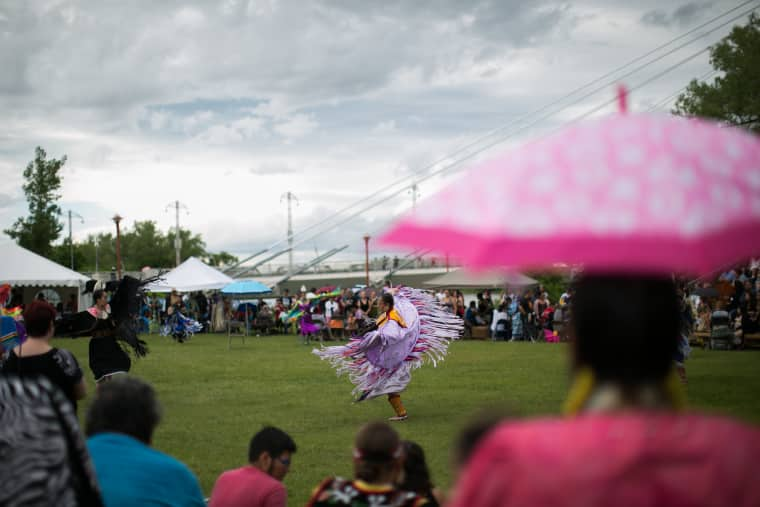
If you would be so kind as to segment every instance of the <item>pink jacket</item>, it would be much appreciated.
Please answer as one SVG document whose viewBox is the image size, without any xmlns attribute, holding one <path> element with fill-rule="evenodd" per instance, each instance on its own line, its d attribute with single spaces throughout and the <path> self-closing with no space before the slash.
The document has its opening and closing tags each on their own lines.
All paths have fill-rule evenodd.
<svg viewBox="0 0 760 507">
<path fill-rule="evenodd" d="M 639 412 L 613 415 L 585 415 L 572 419 L 556 419 L 505 423 L 493 431 L 476 450 L 460 479 L 452 506 L 457 507 L 484 506 L 613 506 L 618 507 L 661 506 L 665 507 L 718 506 L 742 507 L 760 506 L 760 430 L 725 418 L 692 414 L 652 413 Z"/>
</svg>

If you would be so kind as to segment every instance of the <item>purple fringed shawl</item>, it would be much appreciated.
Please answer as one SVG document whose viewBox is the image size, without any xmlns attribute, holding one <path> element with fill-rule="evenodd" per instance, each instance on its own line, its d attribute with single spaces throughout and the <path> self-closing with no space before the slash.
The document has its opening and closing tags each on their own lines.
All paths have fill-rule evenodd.
<svg viewBox="0 0 760 507">
<path fill-rule="evenodd" d="M 410 370 L 420 367 L 427 359 L 435 365 L 444 359 L 450 340 L 459 339 L 463 330 L 463 321 L 446 310 L 432 295 L 419 290 L 405 287 L 400 289 L 394 297 L 394 307 L 406 323 L 406 328 L 391 320 L 377 330 L 351 339 L 347 345 L 315 349 L 313 353 L 330 362 L 339 375 L 346 373 L 355 386 L 353 393 L 360 401 L 391 393 L 398 393 L 405 389 L 411 379 Z"/>
</svg>

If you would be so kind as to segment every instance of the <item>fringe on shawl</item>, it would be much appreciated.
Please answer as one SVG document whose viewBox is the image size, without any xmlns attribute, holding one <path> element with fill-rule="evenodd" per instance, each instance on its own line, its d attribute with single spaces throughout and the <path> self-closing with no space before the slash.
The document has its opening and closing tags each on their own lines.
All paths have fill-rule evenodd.
<svg viewBox="0 0 760 507">
<path fill-rule="evenodd" d="M 352 338 L 347 345 L 314 349 L 313 353 L 330 363 L 336 370 L 337 375 L 347 374 L 354 387 L 352 394 L 359 397 L 359 401 L 391 392 L 401 392 L 409 382 L 411 370 L 421 367 L 426 362 L 431 362 L 434 367 L 445 358 L 450 341 L 461 338 L 464 330 L 463 320 L 447 311 L 432 295 L 417 289 L 402 287 L 397 291 L 397 297 L 406 299 L 416 308 L 419 321 L 419 334 L 409 354 L 399 366 L 391 370 L 374 366 L 367 359 L 366 352 L 374 343 L 378 335 L 374 332 Z"/>
</svg>

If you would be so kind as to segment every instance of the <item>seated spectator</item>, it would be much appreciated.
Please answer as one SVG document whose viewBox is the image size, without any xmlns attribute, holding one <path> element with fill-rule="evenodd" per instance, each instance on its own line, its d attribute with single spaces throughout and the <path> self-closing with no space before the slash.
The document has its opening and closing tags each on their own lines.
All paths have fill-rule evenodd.
<svg viewBox="0 0 760 507">
<path fill-rule="evenodd" d="M 0 454 L 3 460 L 0 469 L 0 506 L 103 506 L 102 501 L 90 458 L 82 436 L 74 408 L 61 391 L 45 377 L 25 378 L 9 375 L 0 377 Z"/>
<path fill-rule="evenodd" d="M 337 477 L 331 477 L 325 480 L 317 487 L 307 505 L 311 507 L 328 506 L 396 506 L 401 507 L 422 505 L 427 501 L 416 493 L 404 491 L 395 486 L 403 470 L 403 447 L 397 432 L 384 422 L 368 423 L 360 429 L 356 437 L 353 454 L 354 468 L 354 479 L 350 480 Z"/>
<path fill-rule="evenodd" d="M 25 310 L 23 314 L 27 337 L 23 345 L 14 347 L 9 353 L 7 358 L 2 364 L 2 373 L 19 375 L 25 377 L 45 377 L 54 385 L 60 388 L 76 409 L 76 402 L 86 396 L 86 385 L 81 368 L 73 354 L 66 350 L 52 347 L 50 343 L 54 333 L 54 324 L 56 312 L 52 305 L 42 300 L 34 300 Z"/>
<path fill-rule="evenodd" d="M 478 312 L 475 301 L 471 301 L 465 313 L 465 323 L 471 327 L 473 326 L 482 325 L 483 320 L 479 318 Z"/>
<path fill-rule="evenodd" d="M 154 431 L 160 420 L 160 408 L 152 386 L 134 377 L 122 376 L 100 386 L 98 393 L 88 411 L 86 423 L 87 444 L 95 466 L 95 472 L 107 507 L 147 505 L 180 506 L 206 506 L 198 481 L 188 467 L 176 459 L 150 447 Z"/>
<path fill-rule="evenodd" d="M 739 507 L 760 505 L 760 485 L 756 477 L 756 460 L 760 453 L 760 432 L 756 428 L 721 417 L 679 412 L 684 403 L 682 389 L 673 368 L 680 324 L 675 287 L 671 279 L 601 276 L 590 275 L 579 280 L 572 304 L 573 345 L 571 351 L 575 378 L 565 405 L 566 415 L 582 414 L 582 417 L 504 423 L 493 430 L 476 449 L 458 482 L 453 507 L 473 506 L 550 505 L 618 506 L 725 505 Z"/>
<path fill-rule="evenodd" d="M 424 505 L 431 507 L 438 507 L 440 503 L 438 499 L 440 494 L 434 489 L 423 449 L 416 442 L 404 440 L 402 443 L 404 450 L 404 464 L 400 482 L 398 484 L 399 489 L 416 493 L 419 496 L 428 500 Z"/>
<path fill-rule="evenodd" d="M 289 470 L 292 454 L 296 452 L 296 445 L 290 436 L 281 430 L 273 427 L 265 427 L 252 438 L 249 446 L 248 465 L 222 473 L 215 483 L 209 503 L 209 507 L 285 507 L 287 503 L 287 493 L 282 481 Z"/>
</svg>

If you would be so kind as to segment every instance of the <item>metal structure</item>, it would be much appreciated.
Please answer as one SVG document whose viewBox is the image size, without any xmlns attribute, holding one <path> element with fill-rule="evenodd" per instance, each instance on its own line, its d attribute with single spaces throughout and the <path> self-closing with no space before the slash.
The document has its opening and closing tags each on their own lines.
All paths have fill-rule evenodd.
<svg viewBox="0 0 760 507">
<path fill-rule="evenodd" d="M 74 250 L 72 234 L 72 215 L 80 219 L 81 223 L 85 223 L 83 217 L 77 213 L 72 211 L 73 210 L 68 210 L 68 235 L 70 250 L 70 267 L 73 271 L 75 269 L 74 260 Z"/>
<path fill-rule="evenodd" d="M 274 287 L 288 280 L 292 277 L 299 274 L 304 272 L 323 261 L 332 256 L 348 248 L 348 245 L 344 245 L 344 246 L 332 249 L 326 253 L 313 259 L 304 265 L 300 267 L 296 270 L 290 272 L 286 275 L 275 282 Z"/>
<path fill-rule="evenodd" d="M 298 205 L 298 198 L 291 192 L 289 191 L 281 196 L 281 203 L 283 199 L 287 199 L 288 221 L 287 236 L 288 248 L 287 250 L 289 255 L 288 262 L 289 267 L 288 272 L 292 274 L 293 268 L 293 238 L 292 215 L 292 202 L 295 201 Z"/>
<path fill-rule="evenodd" d="M 366 279 L 365 284 L 368 288 L 370 284 L 369 281 L 369 262 L 368 245 L 370 237 L 367 233 L 363 236 L 365 247 L 365 277 Z"/>
</svg>

